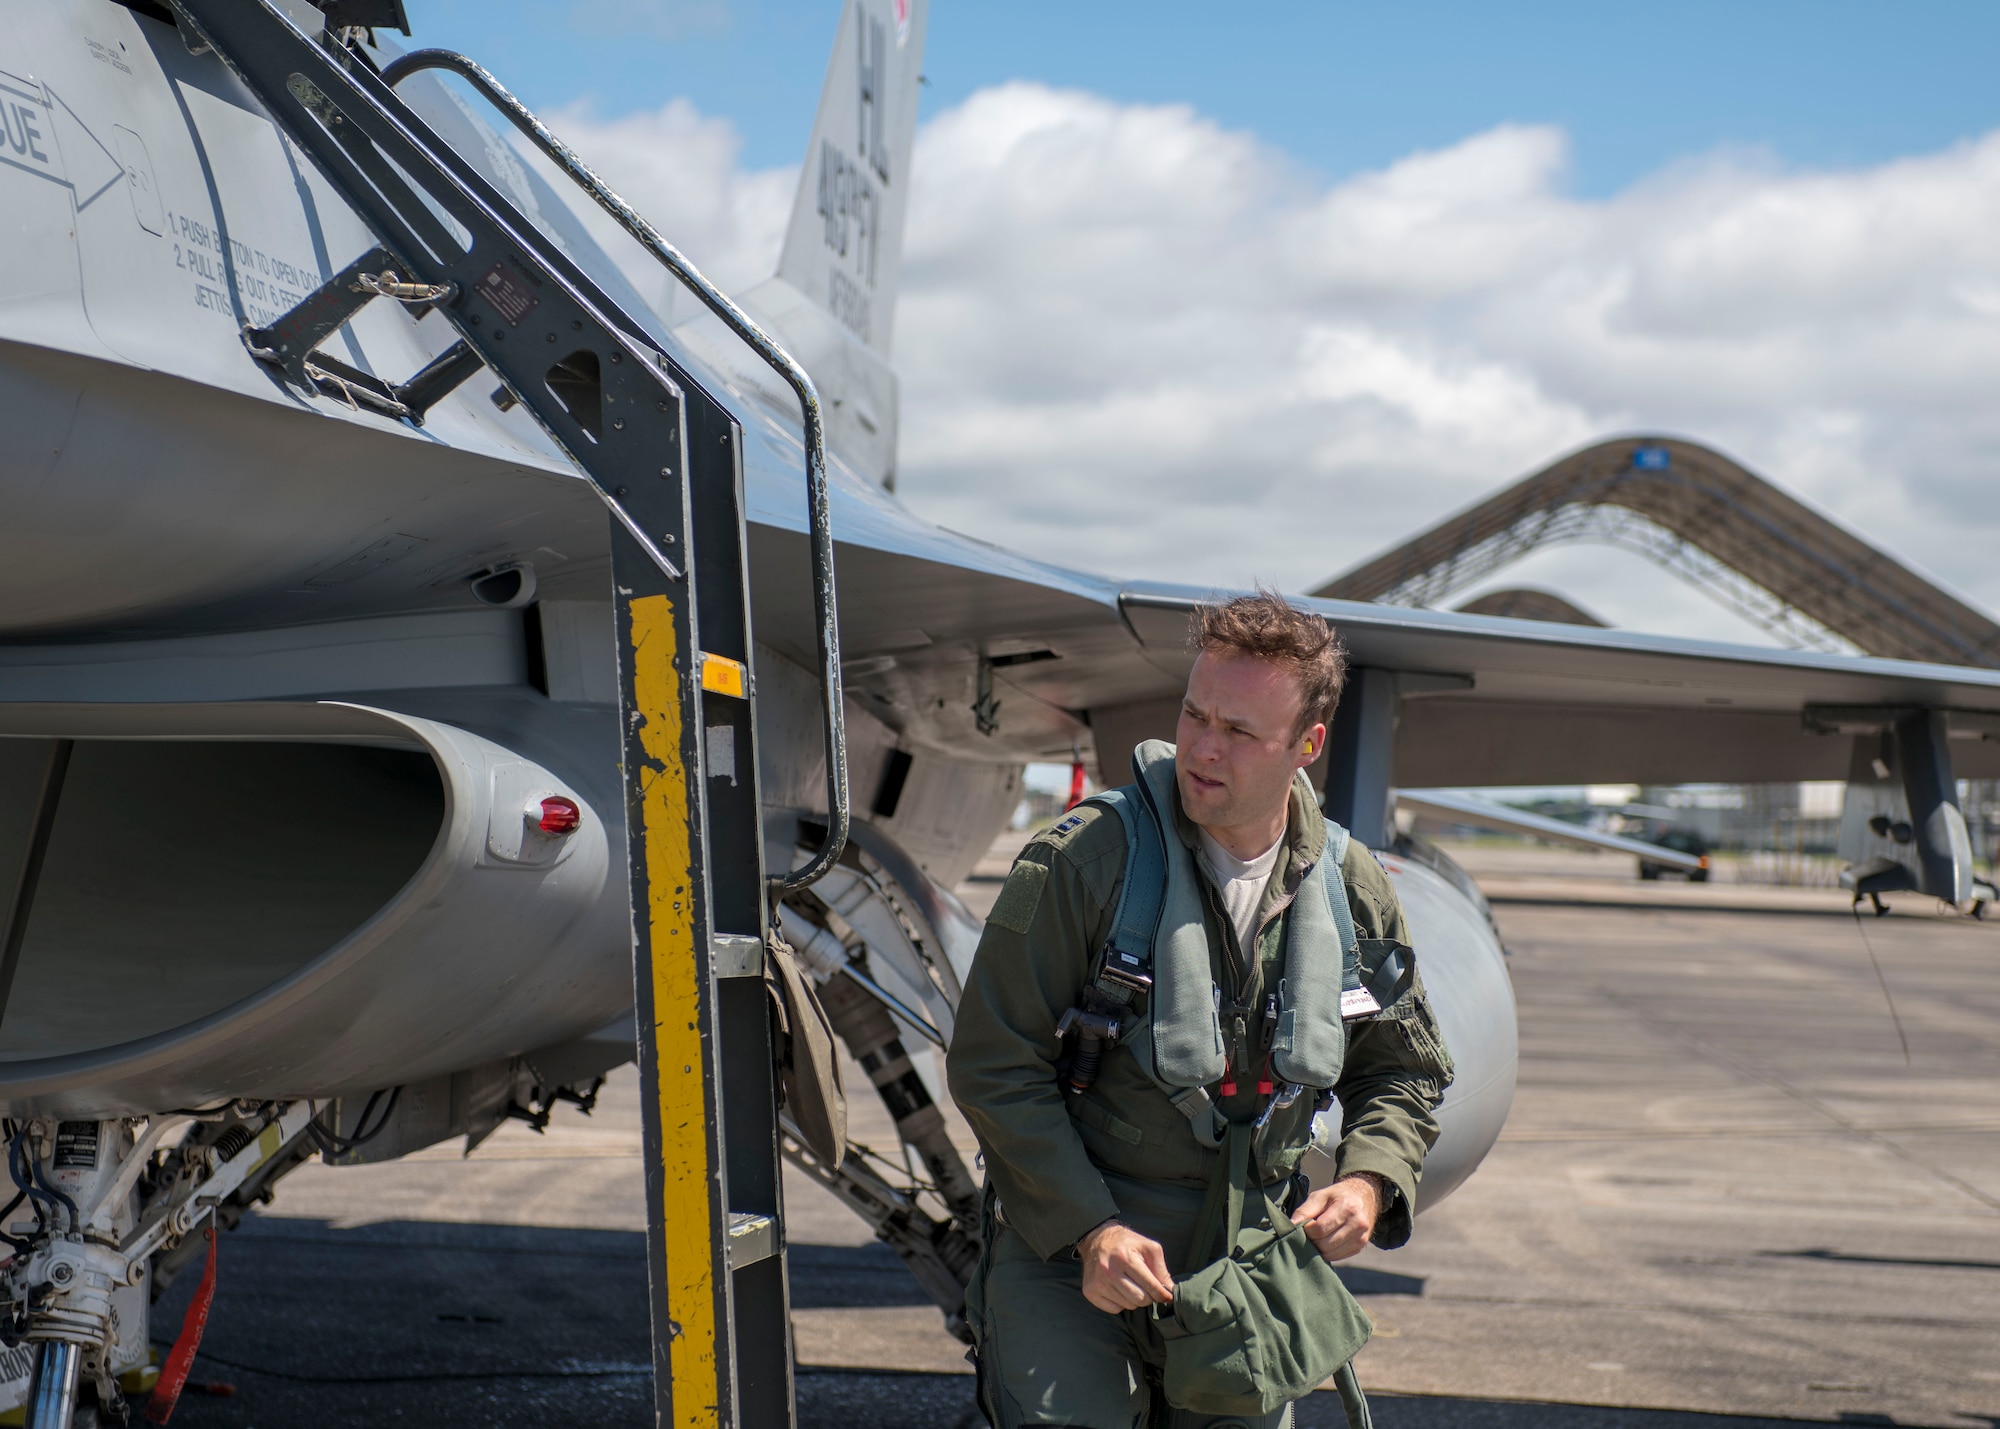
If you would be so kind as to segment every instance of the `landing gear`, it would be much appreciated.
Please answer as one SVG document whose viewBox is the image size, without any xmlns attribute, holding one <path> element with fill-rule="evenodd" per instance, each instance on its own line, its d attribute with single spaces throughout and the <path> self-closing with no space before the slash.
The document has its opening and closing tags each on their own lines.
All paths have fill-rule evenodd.
<svg viewBox="0 0 2000 1429">
<path fill-rule="evenodd" d="M 300 1161 L 310 1110 L 306 1102 L 228 1106 L 206 1113 L 92 1121 L 31 1120 L 5 1123 L 9 1171 L 19 1193 L 5 1215 L 26 1203 L 35 1220 L 0 1228 L 15 1254 L 0 1267 L 0 1342 L 32 1350 L 33 1358 L 0 1386 L 0 1409 L 23 1404 L 27 1429 L 72 1429 L 80 1408 L 122 1424 L 129 1416 L 118 1378 L 148 1365 L 148 1302 L 155 1255 L 166 1261 L 217 1215 L 231 1215 L 280 1171 Z"/>
<path fill-rule="evenodd" d="M 70 1429 L 74 1415 L 84 1352 L 79 1345 L 63 1341 L 46 1341 L 40 1345 L 29 1387 L 25 1423 L 29 1429 Z M 121 1400 L 119 1418 L 123 1408 Z"/>
<path fill-rule="evenodd" d="M 911 890 L 925 877 L 913 864 L 899 873 L 883 860 L 906 858 L 866 829 L 858 829 L 856 851 L 812 891 L 789 898 L 780 909 L 780 925 L 814 979 L 830 1026 L 868 1078 L 894 1124 L 900 1157 L 882 1155 L 851 1140 L 839 1166 L 824 1165 L 793 1126 L 780 1138 L 784 1157 L 820 1182 L 867 1223 L 900 1256 L 958 1337 L 967 1339 L 963 1293 L 979 1253 L 981 1188 L 954 1143 L 919 1065 L 935 1074 L 935 1055 L 947 1043 L 959 977 L 944 947 L 952 911 L 941 904 L 926 910 Z"/>
</svg>

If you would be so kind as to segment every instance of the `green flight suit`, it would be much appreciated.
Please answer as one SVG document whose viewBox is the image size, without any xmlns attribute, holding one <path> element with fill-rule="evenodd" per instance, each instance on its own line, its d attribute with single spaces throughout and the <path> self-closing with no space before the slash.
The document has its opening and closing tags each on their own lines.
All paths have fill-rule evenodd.
<svg viewBox="0 0 2000 1429">
<path fill-rule="evenodd" d="M 959 1009 L 947 1066 L 950 1089 L 982 1146 L 987 1180 L 987 1235 L 966 1303 L 980 1358 L 982 1402 L 998 1424 L 1130 1429 L 1247 1423 L 1177 1411 L 1155 1420 L 1146 1371 L 1162 1362 L 1161 1344 L 1145 1310 L 1109 1315 L 1083 1300 L 1074 1243 L 1113 1217 L 1161 1243 L 1176 1279 L 1186 1274 L 1201 1207 L 1221 1153 L 1198 1142 L 1185 1119 L 1129 1052 L 1113 1047 L 1093 1088 L 1077 1096 L 1058 1084 L 1056 1022 L 1077 1001 L 1116 911 L 1127 854 L 1118 816 L 1088 803 L 1023 849 L 988 920 Z M 1410 1236 L 1412 1199 L 1424 1157 L 1438 1134 L 1433 1113 L 1451 1076 L 1450 1062 L 1420 983 L 1385 1016 L 1351 1025 L 1338 1095 L 1342 1120 L 1338 1172 L 1374 1172 L 1394 1187 L 1377 1221 L 1373 1243 L 1394 1249 Z M 1230 1120 L 1253 1120 L 1264 1108 L 1255 1013 L 1239 1019 L 1229 1008 L 1256 1009 L 1284 973 L 1284 927 L 1291 898 L 1325 848 L 1326 832 L 1312 792 L 1302 777 L 1294 786 L 1287 841 L 1258 910 L 1254 959 L 1245 959 L 1211 882 L 1201 877 L 1213 973 L 1225 1001 L 1223 1030 L 1235 1082 L 1233 1097 L 1211 1084 L 1209 1093 Z M 1365 847 L 1351 840 L 1341 871 L 1358 938 L 1409 941 L 1406 921 L 1386 874 Z M 1267 1186 L 1289 1179 L 1310 1142 L 1313 1104 L 1309 1096 L 1272 1116 L 1252 1171 Z M 1183 844 L 1194 851 L 1198 837 L 1175 799 L 1174 819 Z M 1287 1410 L 1258 1423 L 1288 1423 Z"/>
</svg>

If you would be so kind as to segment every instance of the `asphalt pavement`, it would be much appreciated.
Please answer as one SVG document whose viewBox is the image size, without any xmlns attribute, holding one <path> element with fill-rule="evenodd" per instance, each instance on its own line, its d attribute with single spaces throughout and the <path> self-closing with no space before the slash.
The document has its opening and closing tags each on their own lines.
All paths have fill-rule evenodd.
<svg viewBox="0 0 2000 1429">
<path fill-rule="evenodd" d="M 2000 1426 L 2000 930 L 1906 900 L 1889 918 L 1856 924 L 1835 894 L 1634 884 L 1626 860 L 1495 858 L 1482 870 L 1477 849 L 1466 854 L 1495 900 L 1520 1004 L 1523 1073 L 1512 1119 L 1486 1166 L 1453 1198 L 1422 1217 L 1411 1247 L 1354 1261 L 1351 1281 L 1379 1327 L 1359 1366 L 1383 1429 L 1748 1429 L 1788 1422 Z M 223 1240 L 215 1310 L 177 1426 L 651 1424 L 636 1079 L 626 1070 L 588 1121 L 566 1109 L 544 1138 L 510 1125 L 468 1158 L 445 1146 L 381 1168 L 305 1168 L 283 1183 L 275 1205 Z M 963 1351 L 887 1250 L 818 1189 L 795 1177 L 787 1185 L 801 1426 L 811 1429 L 939 1429 L 979 1423 Z M 1338 1400 L 1321 1393 L 1301 1408 L 1301 1429 L 1341 1424 Z M 172 1339 L 192 1277 L 157 1307 L 155 1338 Z M 856 1098 L 857 1135 L 886 1138 L 887 1120 Z"/>
</svg>

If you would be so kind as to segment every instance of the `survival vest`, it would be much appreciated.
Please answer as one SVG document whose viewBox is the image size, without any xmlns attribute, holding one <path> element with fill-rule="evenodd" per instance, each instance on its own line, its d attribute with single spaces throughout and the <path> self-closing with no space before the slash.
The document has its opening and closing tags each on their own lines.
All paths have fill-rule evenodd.
<svg viewBox="0 0 2000 1429">
<path fill-rule="evenodd" d="M 1226 1126 L 1207 1089 L 1229 1071 L 1220 1016 L 1222 992 L 1213 979 L 1199 869 L 1173 826 L 1175 747 L 1150 739 L 1133 751 L 1134 783 L 1091 796 L 1122 819 L 1127 841 L 1127 866 L 1111 933 L 1095 964 L 1081 1004 L 1063 1015 L 1057 1034 L 1077 1036 L 1069 1060 L 1068 1083 L 1079 1093 L 1090 1084 L 1108 1046 L 1123 1041 L 1206 1146 L 1220 1146 Z M 1276 990 L 1268 1066 L 1279 1084 L 1265 1116 L 1308 1090 L 1326 1094 L 1339 1080 L 1346 1047 L 1345 1022 L 1376 1013 L 1408 985 L 1414 966 L 1401 947 L 1365 971 L 1341 873 L 1349 834 L 1329 819 L 1325 851 L 1302 879 L 1287 916 L 1283 975 Z"/>
</svg>

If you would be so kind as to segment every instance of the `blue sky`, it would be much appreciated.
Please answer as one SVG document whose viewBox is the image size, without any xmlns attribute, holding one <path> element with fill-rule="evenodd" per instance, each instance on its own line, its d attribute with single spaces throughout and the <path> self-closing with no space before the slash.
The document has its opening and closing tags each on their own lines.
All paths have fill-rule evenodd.
<svg viewBox="0 0 2000 1429">
<path fill-rule="evenodd" d="M 1232 127 L 1248 129 L 1330 178 L 1384 165 L 1417 149 L 1438 147 L 1501 122 L 1556 123 L 1572 136 L 1574 192 L 1605 196 L 1680 158 L 1724 147 L 1763 152 L 1787 168 L 1847 168 L 1940 148 L 1995 127 L 1994 58 L 2000 51 L 2000 5 L 1954 0 L 1861 4 L 1838 0 L 1677 0 L 1669 6 L 1534 0 L 1503 6 L 1432 0 L 1385 4 L 1194 4 L 1179 0 L 941 2 L 932 11 L 926 107 L 933 114 L 985 86 L 1020 77 L 1088 89 L 1119 101 L 1184 102 Z M 534 105 L 550 107 L 587 99 L 607 118 L 650 109 L 679 94 L 739 128 L 750 169 L 796 163 L 807 132 L 839 10 L 838 0 L 407 0 L 418 42 L 463 49 L 485 62 Z"/>
</svg>

